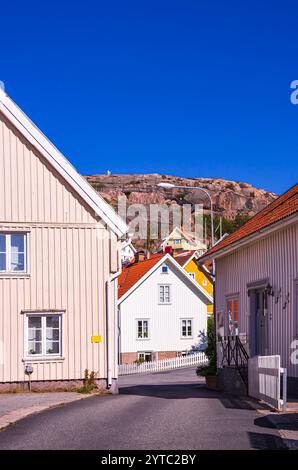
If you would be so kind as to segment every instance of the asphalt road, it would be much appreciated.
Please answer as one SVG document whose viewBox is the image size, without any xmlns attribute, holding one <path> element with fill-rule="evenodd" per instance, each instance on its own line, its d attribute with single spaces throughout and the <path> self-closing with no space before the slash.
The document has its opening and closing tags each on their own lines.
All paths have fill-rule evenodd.
<svg viewBox="0 0 298 470">
<path fill-rule="evenodd" d="M 158 374 L 121 377 L 120 395 L 101 397 L 97 396 L 40 413 L 24 419 L 6 429 L 0 433 L 0 449 L 116 449 L 150 449 L 154 450 L 179 449 L 281 449 L 285 446 L 276 429 L 247 402 L 207 390 L 198 380 L 193 369 L 184 369 Z"/>
</svg>

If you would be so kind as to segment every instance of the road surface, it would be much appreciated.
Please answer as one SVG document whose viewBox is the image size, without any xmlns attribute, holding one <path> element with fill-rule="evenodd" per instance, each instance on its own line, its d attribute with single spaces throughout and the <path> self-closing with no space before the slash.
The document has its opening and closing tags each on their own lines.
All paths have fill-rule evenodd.
<svg viewBox="0 0 298 470">
<path fill-rule="evenodd" d="M 120 395 L 110 396 L 96 396 L 37 414 L 24 419 L 9 427 L 0 433 L 0 449 L 96 449 L 148 449 L 152 450 L 181 449 L 280 449 L 285 447 L 276 429 L 271 426 L 264 416 L 257 412 L 248 402 L 207 390 L 195 375 L 195 370 L 191 368 L 155 374 L 121 377 Z"/>
</svg>

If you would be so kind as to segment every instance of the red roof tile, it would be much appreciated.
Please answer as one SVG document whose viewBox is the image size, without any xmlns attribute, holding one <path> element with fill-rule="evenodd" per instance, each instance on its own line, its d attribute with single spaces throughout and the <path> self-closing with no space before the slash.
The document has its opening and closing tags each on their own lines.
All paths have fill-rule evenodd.
<svg viewBox="0 0 298 470">
<path fill-rule="evenodd" d="M 270 226 L 275 223 L 280 221 L 298 212 L 298 183 L 254 216 L 236 231 L 225 238 L 201 257 L 201 260 L 224 249 L 257 232 Z"/>
<path fill-rule="evenodd" d="M 156 264 L 166 255 L 163 253 L 161 254 L 152 255 L 149 259 L 133 264 L 131 264 L 127 267 L 123 267 L 122 272 L 118 279 L 118 297 L 119 299 L 135 284 Z"/>
</svg>

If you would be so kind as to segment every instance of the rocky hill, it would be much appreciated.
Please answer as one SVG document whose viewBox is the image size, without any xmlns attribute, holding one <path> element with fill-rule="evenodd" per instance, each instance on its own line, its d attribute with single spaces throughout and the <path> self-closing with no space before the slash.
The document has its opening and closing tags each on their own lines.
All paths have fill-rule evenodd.
<svg viewBox="0 0 298 470">
<path fill-rule="evenodd" d="M 167 175 L 155 174 L 114 174 L 110 175 L 90 175 L 85 177 L 101 195 L 116 208 L 118 195 L 126 195 L 128 199 L 128 204 L 140 203 L 146 205 L 159 203 L 168 205 L 189 203 L 196 204 L 204 202 L 206 210 L 209 209 L 208 200 L 202 201 L 202 192 L 197 190 L 177 189 L 168 190 L 158 187 L 158 183 L 164 182 L 182 186 L 197 186 L 207 189 L 211 195 L 215 212 L 219 215 L 223 215 L 226 219 L 234 219 L 238 214 L 251 216 L 255 214 L 275 199 L 277 195 L 262 189 L 256 188 L 248 183 L 231 181 L 219 178 L 185 178 Z"/>
</svg>

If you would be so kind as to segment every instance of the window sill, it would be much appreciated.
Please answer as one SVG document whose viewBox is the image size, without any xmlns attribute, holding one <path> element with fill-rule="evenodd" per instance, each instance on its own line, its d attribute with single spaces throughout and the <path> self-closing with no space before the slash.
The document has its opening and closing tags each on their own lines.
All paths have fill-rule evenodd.
<svg viewBox="0 0 298 470">
<path fill-rule="evenodd" d="M 180 339 L 185 340 L 193 340 L 194 339 L 193 336 L 183 336 L 181 337 L 180 338 Z"/>
<path fill-rule="evenodd" d="M 0 278 L 4 278 L 8 279 L 15 278 L 17 279 L 22 278 L 30 278 L 30 274 L 28 273 L 15 273 L 5 272 L 1 272 L 0 274 Z"/>
<path fill-rule="evenodd" d="M 32 357 L 22 358 L 22 362 L 27 363 L 36 363 L 41 362 L 39 363 L 52 362 L 63 362 L 65 359 L 65 357 L 58 356 L 52 357 L 47 357 L 41 356 L 43 357 Z"/>
<path fill-rule="evenodd" d="M 159 302 L 158 305 L 167 305 L 168 306 L 173 304 L 171 303 L 164 303 L 166 302 L 163 303 Z"/>
<path fill-rule="evenodd" d="M 136 338 L 137 341 L 146 341 L 150 340 L 150 338 Z"/>
</svg>

